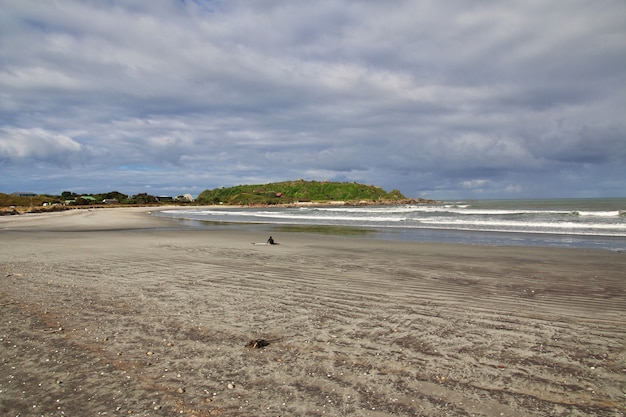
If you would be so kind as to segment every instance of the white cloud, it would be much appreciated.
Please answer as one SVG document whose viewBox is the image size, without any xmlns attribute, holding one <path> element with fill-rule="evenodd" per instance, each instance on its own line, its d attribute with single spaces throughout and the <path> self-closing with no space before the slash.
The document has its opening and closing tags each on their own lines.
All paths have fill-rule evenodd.
<svg viewBox="0 0 626 417">
<path fill-rule="evenodd" d="M 55 134 L 38 128 L 30 129 L 0 128 L 0 160 L 12 163 L 20 163 L 21 160 L 28 161 L 32 160 L 46 162 L 56 165 L 64 166 L 72 161 L 72 159 L 79 157 L 84 148 L 81 145 L 67 136 Z"/>
</svg>

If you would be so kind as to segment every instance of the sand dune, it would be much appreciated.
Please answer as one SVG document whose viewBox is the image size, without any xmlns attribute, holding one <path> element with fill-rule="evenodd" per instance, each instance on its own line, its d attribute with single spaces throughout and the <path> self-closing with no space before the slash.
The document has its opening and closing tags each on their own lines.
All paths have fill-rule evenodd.
<svg viewBox="0 0 626 417">
<path fill-rule="evenodd" d="M 0 303 L 4 320 L 0 323 L 0 414 L 27 416 L 87 415 L 198 416 L 624 416 L 626 410 L 626 258 L 624 253 L 586 250 L 407 243 L 289 233 L 274 234 L 280 246 L 257 246 L 249 244 L 267 239 L 258 232 L 199 230 L 175 227 L 176 221 L 150 217 L 145 209 L 106 209 L 0 219 Z M 245 348 L 248 341 L 261 338 L 271 344 L 261 349 Z"/>
</svg>

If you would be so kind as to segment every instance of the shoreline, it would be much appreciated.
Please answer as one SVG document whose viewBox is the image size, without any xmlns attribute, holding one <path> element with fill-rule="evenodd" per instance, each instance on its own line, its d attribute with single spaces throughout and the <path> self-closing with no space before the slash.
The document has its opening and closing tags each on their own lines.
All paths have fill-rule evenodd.
<svg viewBox="0 0 626 417">
<path fill-rule="evenodd" d="M 356 236 L 386 241 L 418 242 L 425 243 L 454 243 L 475 245 L 526 247 L 551 247 L 593 249 L 606 250 L 616 252 L 626 252 L 626 236 L 620 236 L 589 234 L 576 234 L 530 231 L 452 229 L 447 228 L 390 226 L 384 227 L 370 226 L 293 223 L 238 221 L 204 219 L 197 217 L 186 218 L 175 215 L 156 214 L 162 218 L 175 219 L 183 223 L 203 229 L 227 227 L 233 230 L 263 230 L 274 233 L 285 231 L 297 231 L 317 233 L 323 235 L 341 235 L 343 230 L 345 235 Z M 242 207 L 232 207 L 236 211 Z M 195 207 L 190 210 L 203 209 Z M 159 211 L 173 211 L 168 209 Z"/>
<path fill-rule="evenodd" d="M 197 229 L 174 220 L 150 215 L 154 208 L 123 208 L 0 218 L 0 300 L 4 319 L 0 325 L 0 413 L 7 415 L 76 415 L 129 414 L 146 416 L 355 415 L 382 417 L 394 415 L 623 416 L 626 381 L 626 328 L 626 257 L 622 253 L 586 249 L 492 246 L 391 241 L 291 232 L 276 234 L 278 246 L 250 245 L 268 239 L 265 231 Z M 246 348 L 247 342 L 264 339 L 269 345 L 260 349 Z"/>
</svg>

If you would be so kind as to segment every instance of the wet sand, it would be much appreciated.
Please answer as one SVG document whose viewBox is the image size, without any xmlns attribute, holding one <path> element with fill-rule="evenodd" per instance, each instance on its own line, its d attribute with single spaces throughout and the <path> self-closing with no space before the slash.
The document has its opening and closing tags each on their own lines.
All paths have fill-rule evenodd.
<svg viewBox="0 0 626 417">
<path fill-rule="evenodd" d="M 626 407 L 626 253 L 591 250 L 392 242 L 287 232 L 274 235 L 280 246 L 250 245 L 268 238 L 259 232 L 188 229 L 171 219 L 154 218 L 147 209 L 125 208 L 0 217 L 0 416 L 87 416 L 110 415 L 174 416 L 624 416 Z M 262 339 L 270 344 L 260 349 L 246 347 L 247 342 Z"/>
</svg>

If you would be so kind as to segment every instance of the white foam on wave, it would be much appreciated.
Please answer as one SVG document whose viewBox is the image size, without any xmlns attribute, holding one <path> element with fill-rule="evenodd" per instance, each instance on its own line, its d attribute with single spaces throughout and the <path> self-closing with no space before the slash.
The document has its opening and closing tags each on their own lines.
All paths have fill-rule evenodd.
<svg viewBox="0 0 626 417">
<path fill-rule="evenodd" d="M 340 215 L 341 216 L 325 215 L 311 215 L 293 214 L 273 212 L 267 213 L 256 213 L 250 217 L 269 218 L 279 219 L 302 220 L 327 221 L 332 220 L 332 221 L 363 222 L 373 222 L 377 223 L 384 222 L 398 222 L 405 221 L 407 217 L 380 216 L 372 217 Z"/>
<path fill-rule="evenodd" d="M 580 216 L 599 217 L 618 217 L 623 214 L 619 211 L 619 210 L 616 210 L 612 211 L 579 211 L 576 213 Z"/>
<path fill-rule="evenodd" d="M 170 210 L 162 211 L 162 213 L 174 214 L 177 217 L 188 217 L 196 219 L 201 216 L 240 218 L 245 218 L 285 220 L 293 220 L 295 224 L 300 220 L 307 220 L 317 222 L 329 222 L 327 221 L 339 222 L 343 221 L 350 222 L 372 223 L 395 222 L 400 222 L 408 220 L 403 216 L 362 216 L 342 215 L 316 214 L 314 211 L 309 214 L 305 214 L 301 212 L 288 210 L 282 211 L 268 211 L 242 210 L 239 209 L 235 210 L 212 210 L 192 211 Z"/>
<path fill-rule="evenodd" d="M 301 207 L 300 211 L 334 212 L 343 213 L 371 213 L 375 214 L 382 213 L 404 213 L 416 211 L 414 206 L 404 205 L 406 206 L 368 206 L 346 207 Z"/>
<path fill-rule="evenodd" d="M 476 230 L 494 230 L 503 227 L 514 229 L 517 231 L 527 231 L 531 232 L 539 230 L 550 230 L 554 233 L 558 233 L 576 230 L 599 231 L 615 231 L 617 235 L 626 234 L 626 224 L 609 224 L 582 222 L 527 222 L 519 221 L 493 220 L 477 220 L 469 221 L 462 219 L 427 218 L 418 220 L 423 224 L 444 226 L 445 225 L 457 228 L 480 228 Z"/>
</svg>

